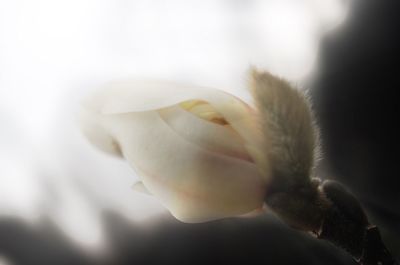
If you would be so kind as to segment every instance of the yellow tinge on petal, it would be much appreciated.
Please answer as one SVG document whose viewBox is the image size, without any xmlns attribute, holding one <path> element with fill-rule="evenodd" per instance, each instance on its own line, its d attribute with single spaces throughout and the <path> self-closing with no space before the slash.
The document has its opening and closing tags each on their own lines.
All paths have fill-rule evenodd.
<svg viewBox="0 0 400 265">
<path fill-rule="evenodd" d="M 179 104 L 182 108 L 199 117 L 203 119 L 217 124 L 224 125 L 229 125 L 227 121 L 225 119 L 213 106 L 208 103 L 204 101 L 198 100 L 188 100 L 190 101 L 186 101 Z"/>
</svg>

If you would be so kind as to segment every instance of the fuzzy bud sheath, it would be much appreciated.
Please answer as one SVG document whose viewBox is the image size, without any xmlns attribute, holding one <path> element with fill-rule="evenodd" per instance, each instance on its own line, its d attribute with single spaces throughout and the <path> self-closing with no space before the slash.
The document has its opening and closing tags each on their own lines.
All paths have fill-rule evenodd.
<svg viewBox="0 0 400 265">
<path fill-rule="evenodd" d="M 366 215 L 357 199 L 340 184 L 333 181 L 321 181 L 315 177 L 314 169 L 319 153 L 319 135 L 308 98 L 305 94 L 294 88 L 286 81 L 274 76 L 267 72 L 259 72 L 253 69 L 251 73 L 250 87 L 256 106 L 259 129 L 264 138 L 262 150 L 269 163 L 264 165 L 260 162 L 259 167 L 270 176 L 269 188 L 265 197 L 266 204 L 287 224 L 297 229 L 310 232 L 318 238 L 327 240 L 350 253 L 359 264 L 371 265 L 384 264 L 397 264 L 383 244 L 376 226 L 370 225 Z"/>
</svg>

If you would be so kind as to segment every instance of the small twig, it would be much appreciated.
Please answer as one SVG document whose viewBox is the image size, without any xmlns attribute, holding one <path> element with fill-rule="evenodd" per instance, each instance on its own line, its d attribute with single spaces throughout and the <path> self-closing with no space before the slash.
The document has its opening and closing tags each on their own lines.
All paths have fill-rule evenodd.
<svg viewBox="0 0 400 265">
<path fill-rule="evenodd" d="M 363 265 L 398 265 L 398 263 L 392 256 L 385 246 L 381 238 L 379 230 L 376 226 L 369 223 L 366 215 L 357 199 L 349 192 L 340 183 L 332 181 L 326 181 L 321 185 L 321 189 L 329 200 L 332 202 L 332 206 L 325 217 L 321 226 L 320 230 L 315 233 L 319 239 L 327 240 L 350 253 L 358 264 Z"/>
<path fill-rule="evenodd" d="M 362 257 L 358 262 L 363 265 L 370 265 L 374 264 L 387 265 L 398 265 L 398 263 L 391 255 L 383 243 L 380 234 L 379 230 L 376 226 L 372 225 L 367 228 L 364 248 Z"/>
</svg>

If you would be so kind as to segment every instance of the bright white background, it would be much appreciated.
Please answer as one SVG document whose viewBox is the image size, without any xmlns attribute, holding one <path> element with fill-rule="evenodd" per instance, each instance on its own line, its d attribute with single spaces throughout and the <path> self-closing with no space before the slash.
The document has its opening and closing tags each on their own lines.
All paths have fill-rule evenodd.
<svg viewBox="0 0 400 265">
<path fill-rule="evenodd" d="M 246 72 L 251 65 L 268 70 L 300 85 L 305 85 L 317 68 L 318 46 L 322 36 L 339 25 L 344 19 L 348 7 L 343 1 L 335 0 L 204 0 L 200 1 L 176 0 L 163 1 L 87 0 L 56 1 L 52 0 L 0 0 L 0 216 L 20 216 L 33 224 L 39 221 L 41 216 L 48 216 L 73 239 L 87 247 L 97 248 L 103 243 L 99 214 L 102 209 L 113 209 L 135 222 L 140 222 L 165 211 L 153 198 L 132 192 L 131 187 L 136 178 L 132 170 L 123 162 L 99 152 L 85 141 L 75 123 L 74 115 L 83 96 L 89 91 L 110 80 L 122 78 L 146 77 L 172 80 L 225 89 L 245 98 Z"/>
</svg>

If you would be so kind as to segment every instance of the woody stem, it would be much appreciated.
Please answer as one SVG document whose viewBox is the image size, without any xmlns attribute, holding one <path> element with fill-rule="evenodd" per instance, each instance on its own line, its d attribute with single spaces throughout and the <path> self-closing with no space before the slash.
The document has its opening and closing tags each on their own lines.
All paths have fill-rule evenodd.
<svg viewBox="0 0 400 265">
<path fill-rule="evenodd" d="M 321 184 L 320 188 L 327 198 L 331 203 L 331 207 L 327 210 L 319 231 L 315 231 L 315 235 L 321 239 L 327 240 L 350 253 L 357 262 L 361 265 L 398 265 L 398 263 L 391 255 L 385 246 L 381 238 L 379 230 L 375 225 L 370 224 L 363 209 L 357 199 L 345 189 L 343 185 L 333 181 L 326 181 Z"/>
</svg>

